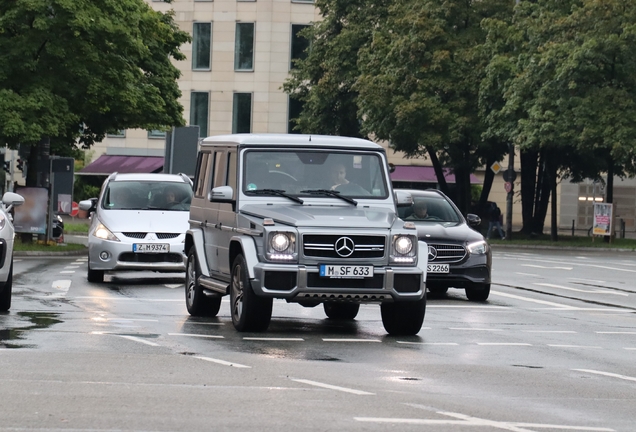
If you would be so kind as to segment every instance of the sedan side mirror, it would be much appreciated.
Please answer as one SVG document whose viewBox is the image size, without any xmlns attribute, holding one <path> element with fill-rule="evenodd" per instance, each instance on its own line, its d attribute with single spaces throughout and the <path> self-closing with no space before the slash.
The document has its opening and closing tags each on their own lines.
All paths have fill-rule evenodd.
<svg viewBox="0 0 636 432">
<path fill-rule="evenodd" d="M 481 224 L 481 219 L 478 215 L 469 213 L 466 217 L 467 223 L 469 226 L 473 227 L 477 226 Z"/>
</svg>

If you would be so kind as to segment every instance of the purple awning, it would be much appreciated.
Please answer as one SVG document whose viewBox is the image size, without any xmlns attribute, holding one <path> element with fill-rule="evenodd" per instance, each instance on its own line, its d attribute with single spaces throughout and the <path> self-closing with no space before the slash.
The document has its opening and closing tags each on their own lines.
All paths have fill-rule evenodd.
<svg viewBox="0 0 636 432">
<path fill-rule="evenodd" d="M 396 166 L 394 171 L 390 176 L 392 181 L 416 182 L 427 183 L 438 183 L 433 166 Z M 450 169 L 446 168 L 444 170 L 447 183 L 455 183 L 455 174 L 450 173 Z M 470 179 L 471 184 L 480 184 L 482 183 L 475 175 L 471 174 Z"/>
<path fill-rule="evenodd" d="M 162 171 L 164 163 L 164 157 L 148 156 L 132 156 L 110 155 L 103 155 L 82 169 L 76 174 L 93 175 L 109 175 L 114 172 L 123 173 L 157 173 Z"/>
</svg>

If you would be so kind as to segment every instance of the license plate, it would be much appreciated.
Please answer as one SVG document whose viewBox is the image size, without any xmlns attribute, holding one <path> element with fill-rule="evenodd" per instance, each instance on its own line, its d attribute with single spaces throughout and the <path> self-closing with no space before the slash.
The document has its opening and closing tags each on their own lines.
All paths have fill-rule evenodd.
<svg viewBox="0 0 636 432">
<path fill-rule="evenodd" d="M 133 252 L 138 253 L 158 253 L 169 252 L 170 249 L 169 244 L 160 244 L 150 243 L 148 244 L 133 244 Z"/>
<path fill-rule="evenodd" d="M 427 273 L 449 273 L 449 264 L 428 264 L 427 267 Z"/>
<path fill-rule="evenodd" d="M 373 266 L 363 266 L 341 265 L 320 265 L 320 277 L 337 278 L 364 278 L 373 276 Z"/>
</svg>

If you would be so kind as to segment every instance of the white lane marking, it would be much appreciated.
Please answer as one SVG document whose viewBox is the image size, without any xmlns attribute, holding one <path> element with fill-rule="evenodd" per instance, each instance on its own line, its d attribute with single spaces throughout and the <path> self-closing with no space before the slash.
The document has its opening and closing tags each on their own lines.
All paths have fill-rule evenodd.
<svg viewBox="0 0 636 432">
<path fill-rule="evenodd" d="M 94 331 L 90 333 L 92 334 L 99 335 L 108 335 L 115 336 L 141 343 L 151 346 L 160 346 L 159 344 L 146 340 L 142 338 L 129 335 L 122 335 L 110 332 L 104 332 Z"/>
<path fill-rule="evenodd" d="M 195 358 L 210 362 L 211 362 L 227 366 L 239 368 L 251 368 L 251 366 L 244 365 L 236 363 L 208 357 L 200 356 L 192 356 Z"/>
<path fill-rule="evenodd" d="M 556 425 L 544 425 L 540 424 L 511 422 L 512 423 L 494 421 L 475 417 L 459 413 L 438 411 L 438 414 L 444 415 L 468 421 L 475 421 L 479 423 L 479 425 L 492 426 L 501 429 L 517 432 L 533 432 L 522 427 L 547 428 L 560 428 Z M 583 427 L 584 428 L 574 427 L 575 430 L 590 430 L 590 428 Z M 601 428 L 591 428 L 593 430 L 601 430 L 606 431 L 609 429 Z"/>
<path fill-rule="evenodd" d="M 171 289 L 182 288 L 185 286 L 182 284 L 165 284 L 166 287 Z"/>
<path fill-rule="evenodd" d="M 526 343 L 477 343 L 477 345 L 484 346 L 532 346 L 532 344 Z"/>
<path fill-rule="evenodd" d="M 575 331 L 567 331 L 551 330 L 553 331 L 547 330 L 522 330 L 522 332 L 535 333 L 544 333 L 563 334 L 573 334 L 578 333 Z"/>
<path fill-rule="evenodd" d="M 168 333 L 169 336 L 184 336 L 191 337 L 206 338 L 210 338 L 223 339 L 224 337 L 225 336 L 217 335 L 206 335 L 196 334 L 176 333 Z"/>
<path fill-rule="evenodd" d="M 571 270 L 574 268 L 570 267 L 552 266 L 545 266 L 529 264 L 521 264 L 522 267 L 528 267 L 544 269 L 556 269 L 567 270 Z"/>
<path fill-rule="evenodd" d="M 600 371 L 585 369 L 572 369 L 575 371 L 583 372 L 593 374 L 605 376 L 615 378 L 617 378 L 629 381 L 636 381 L 636 377 L 634 377 L 623 375 L 608 372 Z"/>
<path fill-rule="evenodd" d="M 373 342 L 380 343 L 381 341 L 382 340 L 372 339 L 349 339 L 329 338 L 323 338 L 322 340 L 325 342 Z"/>
<path fill-rule="evenodd" d="M 302 338 L 279 338 L 273 337 L 269 338 L 265 337 L 243 337 L 243 340 L 258 341 L 304 341 L 304 339 Z"/>
<path fill-rule="evenodd" d="M 342 387 L 314 381 L 302 379 L 289 378 L 293 381 L 306 384 L 328 389 L 340 391 L 354 394 L 359 395 L 374 395 L 376 394 L 364 391 L 348 388 Z"/>
<path fill-rule="evenodd" d="M 582 346 L 576 345 L 556 344 L 548 344 L 547 346 L 553 347 L 564 348 L 573 348 L 592 349 L 602 349 L 602 347 L 598 346 Z"/>
<path fill-rule="evenodd" d="M 606 290 L 583 290 L 575 288 L 572 288 L 554 284 L 546 283 L 534 283 L 534 285 L 542 286 L 552 288 L 556 288 L 566 290 L 591 294 L 593 293 L 600 294 L 610 294 L 623 296 L 627 297 L 629 294 L 625 293 Z"/>
<path fill-rule="evenodd" d="M 624 347 L 625 350 L 636 350 L 636 347 Z"/>
<path fill-rule="evenodd" d="M 52 282 L 52 289 L 56 291 L 46 296 L 42 296 L 42 298 L 61 298 L 66 296 L 71 285 L 71 280 L 58 280 Z"/>
<path fill-rule="evenodd" d="M 183 299 L 157 299 L 135 298 L 118 297 L 108 296 L 79 296 L 72 298 L 75 300 L 97 300 L 104 301 L 102 300 L 117 301 L 137 301 L 158 302 L 183 302 Z"/>
<path fill-rule="evenodd" d="M 60 271 L 60 274 L 71 274 L 75 273 L 75 270 L 63 270 L 65 271 Z"/>
<path fill-rule="evenodd" d="M 552 306 L 561 309 L 576 309 L 572 307 L 562 304 L 541 300 L 510 294 L 505 293 L 497 291 L 491 291 L 491 295 L 494 294 L 497 296 L 505 297 L 530 302 L 546 305 Z"/>
<path fill-rule="evenodd" d="M 524 276 L 537 277 L 541 277 L 540 275 L 527 273 L 517 272 L 515 272 L 516 274 Z"/>
<path fill-rule="evenodd" d="M 484 305 L 431 305 L 427 304 L 426 308 L 456 308 L 463 309 L 461 308 L 468 309 L 510 309 L 510 307 L 506 306 Z"/>
<path fill-rule="evenodd" d="M 636 332 L 630 332 L 612 331 L 597 331 L 594 333 L 601 334 L 623 334 L 632 335 L 636 335 Z"/>
<path fill-rule="evenodd" d="M 396 341 L 397 343 L 402 344 L 424 345 L 429 345 L 450 346 L 457 346 L 458 344 L 459 343 L 444 342 L 440 342 L 436 343 L 432 342 L 418 342 L 400 341 Z"/>
<path fill-rule="evenodd" d="M 596 283 L 603 284 L 607 283 L 606 281 L 596 280 L 587 279 L 577 278 L 568 278 L 569 280 L 585 282 L 592 283 Z"/>
<path fill-rule="evenodd" d="M 75 269 L 79 268 L 79 266 L 73 265 L 70 265 L 68 266 L 63 267 L 66 269 Z"/>
<path fill-rule="evenodd" d="M 448 328 L 451 330 L 459 330 L 478 331 L 492 331 L 494 332 L 499 331 L 503 331 L 503 329 L 498 329 L 480 328 Z"/>
<path fill-rule="evenodd" d="M 591 267 L 598 268 L 606 270 L 613 270 L 627 272 L 636 273 L 636 270 L 627 269 L 610 267 L 602 265 L 598 265 L 592 264 L 588 262 L 582 263 L 562 261 L 547 260 L 543 260 L 536 257 L 520 257 L 512 258 L 510 259 L 520 260 L 524 260 L 528 261 L 531 260 L 534 262 L 542 262 L 552 264 L 560 264 L 574 266 L 578 266 Z M 506 259 L 508 258 L 502 255 L 501 259 Z M 554 267 L 545 267 L 548 268 L 556 268 Z M 528 266 L 533 266 L 531 265 L 525 265 Z"/>
<path fill-rule="evenodd" d="M 189 322 L 186 324 L 191 325 L 205 325 L 222 326 L 226 324 L 222 323 L 213 323 L 195 322 Z M 183 325 L 183 322 L 182 323 Z"/>
</svg>

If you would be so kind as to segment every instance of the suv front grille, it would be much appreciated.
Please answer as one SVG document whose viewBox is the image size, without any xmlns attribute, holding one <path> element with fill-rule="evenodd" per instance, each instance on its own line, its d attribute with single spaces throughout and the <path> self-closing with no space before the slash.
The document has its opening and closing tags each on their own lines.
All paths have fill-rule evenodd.
<svg viewBox="0 0 636 432">
<path fill-rule="evenodd" d="M 436 251 L 436 257 L 433 259 L 431 259 L 430 249 L 429 252 L 429 263 L 454 263 L 462 261 L 466 255 L 466 249 L 462 246 L 458 245 L 444 244 L 437 244 L 429 243 L 428 246 L 434 248 Z"/>
<path fill-rule="evenodd" d="M 338 259 L 357 259 L 380 258 L 384 257 L 386 238 L 385 236 L 341 235 L 328 235 L 306 234 L 302 236 L 303 246 L 303 252 L 306 257 L 331 258 Z M 345 248 L 342 255 L 336 251 L 336 243 L 343 238 L 350 239 L 353 243 L 353 252 L 347 256 L 348 252 Z"/>
</svg>

